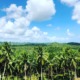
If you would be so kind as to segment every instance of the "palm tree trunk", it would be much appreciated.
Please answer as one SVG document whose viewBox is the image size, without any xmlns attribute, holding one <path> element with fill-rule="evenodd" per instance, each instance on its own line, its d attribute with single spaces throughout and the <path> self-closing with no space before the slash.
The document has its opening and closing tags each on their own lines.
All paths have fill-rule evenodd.
<svg viewBox="0 0 80 80">
<path fill-rule="evenodd" d="M 26 62 L 24 65 L 24 70 L 25 76 L 25 80 L 27 80 L 26 73 L 26 69 L 27 71 L 26 66 Z"/>
<path fill-rule="evenodd" d="M 69 80 L 71 80 L 71 74 L 69 70 Z"/>
<path fill-rule="evenodd" d="M 56 74 L 58 74 L 58 71 L 56 66 Z"/>
<path fill-rule="evenodd" d="M 42 71 L 42 64 L 41 67 L 41 80 L 43 80 Z"/>
<path fill-rule="evenodd" d="M 30 80 L 31 80 L 31 63 L 30 65 Z"/>
<path fill-rule="evenodd" d="M 52 73 L 53 69 L 52 71 L 52 65 L 51 67 L 51 80 L 53 80 L 53 71 Z"/>
<path fill-rule="evenodd" d="M 63 80 L 64 80 L 65 74 L 65 68 L 63 68 L 64 72 L 63 70 Z"/>
<path fill-rule="evenodd" d="M 48 70 L 48 80 L 49 78 L 49 68 Z"/>
<path fill-rule="evenodd" d="M 2 79 L 4 79 L 5 72 L 6 68 L 6 64 L 5 62 L 4 69 Z"/>
<path fill-rule="evenodd" d="M 31 74 L 30 76 L 30 80 L 31 80 Z"/>
<path fill-rule="evenodd" d="M 2 74 L 0 72 L 0 80 L 2 80 Z"/>
<path fill-rule="evenodd" d="M 76 69 L 75 67 L 75 78 L 77 78 L 77 74 Z"/>
</svg>

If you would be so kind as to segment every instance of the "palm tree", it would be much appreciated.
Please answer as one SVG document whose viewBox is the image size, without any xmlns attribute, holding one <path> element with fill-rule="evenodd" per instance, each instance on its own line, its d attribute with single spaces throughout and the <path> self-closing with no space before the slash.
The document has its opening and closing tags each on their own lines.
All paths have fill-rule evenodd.
<svg viewBox="0 0 80 80">
<path fill-rule="evenodd" d="M 1 56 L 1 60 L 3 61 L 1 61 L 4 66 L 2 67 L 4 68 L 3 71 L 3 76 L 2 76 L 4 79 L 5 72 L 6 72 L 9 65 L 9 63 L 11 60 L 11 55 L 12 51 L 9 44 L 6 42 L 5 42 L 1 48 L 1 54 L 2 52 Z"/>
<path fill-rule="evenodd" d="M 74 71 L 76 76 L 76 64 L 77 66 L 75 58 L 76 54 L 75 50 L 74 50 L 70 48 L 66 48 L 65 51 L 65 55 L 67 58 L 66 62 L 67 62 L 68 69 L 69 75 L 70 80 L 72 79 L 73 74 L 72 74 Z"/>
<path fill-rule="evenodd" d="M 30 76 L 30 80 L 31 80 L 31 76 L 34 71 L 33 69 L 34 67 L 34 63 L 36 66 L 35 62 L 36 63 L 35 57 L 37 57 L 35 55 L 37 54 L 33 55 L 35 54 L 31 51 L 28 55 L 28 59 L 29 67 Z"/>
<path fill-rule="evenodd" d="M 43 55 L 43 51 L 41 46 L 39 46 L 38 49 L 38 71 L 40 74 L 39 80 L 43 80 L 43 74 L 42 65 L 43 57 L 42 59 Z M 40 70 L 39 68 L 40 66 Z"/>
<path fill-rule="evenodd" d="M 26 73 L 29 67 L 28 57 L 28 53 L 24 52 L 21 54 L 20 60 L 22 67 L 23 68 L 24 68 L 25 79 L 26 80 L 27 80 L 27 73 Z M 23 66 L 24 64 L 24 67 Z"/>
</svg>

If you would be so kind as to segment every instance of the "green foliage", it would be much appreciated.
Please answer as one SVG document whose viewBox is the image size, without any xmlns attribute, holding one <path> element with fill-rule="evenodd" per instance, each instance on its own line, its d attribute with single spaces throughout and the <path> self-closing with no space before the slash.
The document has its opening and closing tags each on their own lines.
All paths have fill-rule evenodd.
<svg viewBox="0 0 80 80">
<path fill-rule="evenodd" d="M 80 74 L 80 48 L 79 44 L 78 46 L 67 44 L 60 44 L 56 43 L 46 44 L 32 44 L 28 45 L 30 44 L 22 45 L 22 43 L 19 47 L 19 45 L 12 45 L 9 43 L 6 42 L 0 45 L 0 73 L 2 80 L 5 80 L 2 78 L 6 77 L 4 78 L 8 77 L 9 79 L 7 80 L 12 80 L 12 77 L 14 77 L 14 80 L 21 80 L 25 79 L 30 80 L 42 80 L 40 79 L 47 80 L 69 80 L 74 78 L 76 74 L 79 78 Z"/>
</svg>

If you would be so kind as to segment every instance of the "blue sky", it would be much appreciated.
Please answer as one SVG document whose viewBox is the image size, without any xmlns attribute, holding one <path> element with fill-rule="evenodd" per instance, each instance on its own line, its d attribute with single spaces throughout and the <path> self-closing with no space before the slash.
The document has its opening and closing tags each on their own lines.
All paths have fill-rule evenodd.
<svg viewBox="0 0 80 80">
<path fill-rule="evenodd" d="M 80 42 L 80 0 L 22 0 L 7 0 L 5 3 L 5 0 L 0 0 L 0 41 L 4 41 L 19 42 Z"/>
</svg>

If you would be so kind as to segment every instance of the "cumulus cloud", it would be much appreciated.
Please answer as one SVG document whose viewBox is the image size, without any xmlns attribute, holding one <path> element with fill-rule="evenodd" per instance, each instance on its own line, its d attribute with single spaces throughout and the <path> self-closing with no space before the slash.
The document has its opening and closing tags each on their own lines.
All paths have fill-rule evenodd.
<svg viewBox="0 0 80 80">
<path fill-rule="evenodd" d="M 16 6 L 16 4 L 11 4 L 8 8 L 2 9 L 5 11 L 6 15 L 5 16 L 0 18 L 0 32 L 2 32 L 4 34 L 9 34 L 13 35 L 11 34 L 15 35 L 19 35 L 23 34 L 26 29 L 27 29 L 30 24 L 30 22 L 27 18 L 27 15 L 25 15 L 26 13 L 24 9 L 23 10 L 22 6 Z M 25 13 L 24 14 L 24 12 L 25 12 Z"/>
<path fill-rule="evenodd" d="M 73 7 L 73 9 L 72 20 L 76 20 L 79 25 L 80 23 L 80 0 L 61 0 L 61 2 L 67 4 L 69 6 Z"/>
<path fill-rule="evenodd" d="M 6 14 L 5 16 L 1 17 L 0 18 L 0 42 L 1 40 L 4 41 L 14 41 L 18 42 L 16 41 L 21 42 L 21 41 L 24 42 L 48 42 L 52 41 L 50 42 L 57 41 L 63 41 L 68 40 L 68 38 L 53 36 L 49 36 L 48 32 L 44 31 L 40 31 L 42 30 L 38 27 L 37 26 L 33 26 L 32 28 L 29 27 L 32 21 L 41 21 L 50 19 L 55 13 L 56 12 L 55 8 L 55 4 L 54 4 L 53 0 L 28 0 L 27 3 L 26 7 L 24 10 L 22 6 L 18 6 L 15 4 L 11 4 L 8 8 L 4 8 L 3 10 Z"/>
<path fill-rule="evenodd" d="M 80 24 L 80 1 L 78 2 L 74 5 L 73 16 L 72 14 L 72 19 L 77 21 L 78 24 Z"/>
<path fill-rule="evenodd" d="M 24 41 L 29 42 L 45 42 L 46 39 L 46 43 L 48 40 L 49 42 L 48 33 L 44 31 L 42 31 L 36 26 L 34 26 L 30 29 L 29 27 L 32 21 L 41 21 L 49 19 L 55 14 L 56 10 L 55 11 L 55 6 L 53 0 L 42 0 L 44 1 L 40 0 L 28 0 L 26 5 L 24 9 L 23 8 L 22 6 L 17 6 L 16 4 L 12 4 L 7 8 L 2 9 L 6 14 L 5 16 L 1 17 L 0 18 L 0 40 L 7 41 L 22 41 L 26 42 Z"/>
<path fill-rule="evenodd" d="M 27 3 L 26 9 L 28 13 L 28 18 L 29 16 L 30 20 L 40 21 L 44 20 L 49 19 L 55 14 L 56 10 L 55 9 L 55 5 L 53 1 L 54 0 L 28 0 Z"/>
<path fill-rule="evenodd" d="M 7 18 L 16 18 L 14 19 L 19 18 L 22 16 L 24 16 L 22 15 L 26 12 L 25 11 L 22 7 L 23 6 L 18 6 L 15 4 L 11 4 L 8 8 L 4 8 L 3 11 L 5 11 L 7 15 Z"/>
<path fill-rule="evenodd" d="M 37 26 L 33 26 L 33 28 L 26 31 L 25 33 L 25 37 L 27 37 L 29 41 L 35 42 L 46 42 L 50 40 L 46 37 L 49 36 L 47 34 L 49 33 L 45 32 L 42 32 Z M 45 40 L 46 40 L 47 41 L 45 41 Z"/>
</svg>

